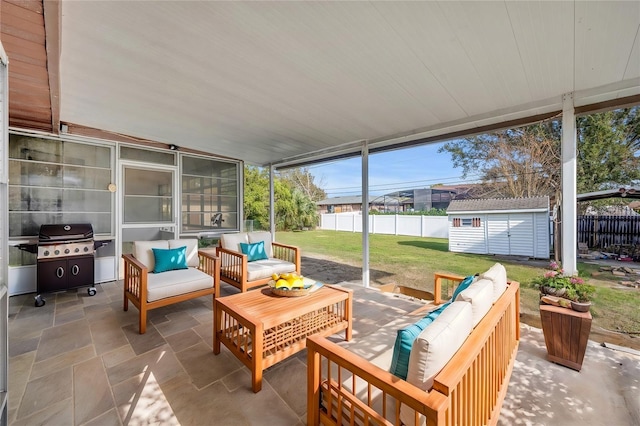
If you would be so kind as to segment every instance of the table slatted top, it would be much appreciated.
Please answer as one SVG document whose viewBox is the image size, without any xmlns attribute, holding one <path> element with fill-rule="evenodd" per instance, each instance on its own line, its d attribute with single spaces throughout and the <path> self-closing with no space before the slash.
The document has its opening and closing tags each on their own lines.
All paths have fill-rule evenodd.
<svg viewBox="0 0 640 426">
<path fill-rule="evenodd" d="M 307 295 L 298 297 L 285 297 L 274 295 L 269 288 L 263 288 L 216 299 L 216 303 L 224 306 L 242 316 L 249 316 L 260 321 L 266 329 L 313 311 L 347 299 L 352 290 L 324 285 L 323 287 Z"/>
</svg>

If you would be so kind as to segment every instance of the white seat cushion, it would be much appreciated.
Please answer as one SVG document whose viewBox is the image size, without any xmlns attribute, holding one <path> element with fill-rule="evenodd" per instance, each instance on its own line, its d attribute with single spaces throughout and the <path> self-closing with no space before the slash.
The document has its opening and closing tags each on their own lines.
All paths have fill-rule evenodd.
<svg viewBox="0 0 640 426">
<path fill-rule="evenodd" d="M 481 279 L 488 279 L 492 281 L 493 285 L 493 302 L 495 303 L 502 294 L 507 288 L 507 277 L 506 270 L 502 264 L 496 262 L 490 269 L 483 273 L 478 277 Z"/>
<path fill-rule="evenodd" d="M 254 232 L 249 232 L 248 235 L 249 243 L 257 243 L 263 240 L 266 254 L 269 258 L 273 258 L 272 241 L 272 236 L 270 232 L 266 231 L 256 231 Z"/>
<path fill-rule="evenodd" d="M 155 258 L 153 253 L 152 248 L 169 249 L 169 244 L 167 240 L 157 240 L 153 241 L 133 241 L 133 256 L 139 261 L 146 266 L 149 272 L 153 271 L 155 267 Z"/>
<path fill-rule="evenodd" d="M 491 280 L 483 279 L 479 279 L 472 284 L 457 296 L 456 301 L 462 301 L 471 303 L 473 327 L 475 327 L 482 319 L 490 309 L 493 303 L 493 283 Z"/>
<path fill-rule="evenodd" d="M 187 268 L 189 269 L 175 270 L 158 273 L 152 273 L 148 274 L 147 283 L 147 301 L 150 302 L 195 291 L 209 288 L 213 288 L 214 282 L 213 277 L 195 268 Z"/>
<path fill-rule="evenodd" d="M 414 342 L 411 350 L 408 370 L 407 381 L 420 389 L 427 391 L 431 389 L 435 377 L 450 360 L 462 345 L 472 330 L 472 310 L 469 302 L 457 301 L 452 303 L 428 326 L 424 329 Z M 404 424 L 414 424 L 414 410 L 403 404 L 400 417 Z M 423 425 L 424 418 L 420 421 Z"/>
<path fill-rule="evenodd" d="M 248 235 L 244 232 L 240 233 L 234 233 L 222 234 L 220 238 L 221 247 L 230 250 L 241 253 L 240 243 L 249 243 Z"/>
<path fill-rule="evenodd" d="M 181 247 L 186 246 L 187 266 L 197 268 L 199 267 L 198 244 L 198 240 L 194 238 L 189 239 L 168 240 L 169 248 L 172 249 Z"/>
<path fill-rule="evenodd" d="M 254 281 L 270 277 L 274 273 L 278 274 L 283 273 L 294 272 L 296 268 L 295 264 L 277 259 L 266 259 L 246 263 L 248 272 L 247 281 Z"/>
</svg>

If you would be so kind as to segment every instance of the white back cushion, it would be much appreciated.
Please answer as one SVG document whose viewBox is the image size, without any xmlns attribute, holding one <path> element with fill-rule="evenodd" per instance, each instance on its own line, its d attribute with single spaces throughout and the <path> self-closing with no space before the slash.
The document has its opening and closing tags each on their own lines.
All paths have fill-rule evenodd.
<svg viewBox="0 0 640 426">
<path fill-rule="evenodd" d="M 502 264 L 496 262 L 490 269 L 485 272 L 481 274 L 479 278 L 483 278 L 491 280 L 493 284 L 493 302 L 497 301 L 497 300 L 507 288 L 507 277 L 506 270 Z"/>
<path fill-rule="evenodd" d="M 256 231 L 254 232 L 249 232 L 248 235 L 249 243 L 257 243 L 263 240 L 266 254 L 269 258 L 273 258 L 272 245 L 272 236 L 270 232 L 266 231 Z"/>
<path fill-rule="evenodd" d="M 241 253 L 240 243 L 249 243 L 248 237 L 247 233 L 243 232 L 241 233 L 234 233 L 222 234 L 220 239 L 221 247 L 223 248 Z"/>
<path fill-rule="evenodd" d="M 155 260 L 152 248 L 169 249 L 169 244 L 167 240 L 156 240 L 154 241 L 133 241 L 133 254 L 135 258 L 147 267 L 149 272 L 153 272 L 155 265 Z"/>
<path fill-rule="evenodd" d="M 421 389 L 427 391 L 431 389 L 435 377 L 449 361 L 462 345 L 472 330 L 472 312 L 471 305 L 467 302 L 455 301 L 442 312 L 430 325 L 426 327 L 416 339 L 411 350 L 407 378 L 408 382 Z M 404 424 L 414 424 L 414 410 L 402 404 L 400 417 Z"/>
<path fill-rule="evenodd" d="M 181 247 L 186 246 L 187 266 L 192 267 L 199 268 L 198 245 L 198 239 L 192 238 L 190 239 L 168 240 L 169 248 L 172 249 Z"/>
<path fill-rule="evenodd" d="M 473 327 L 475 327 L 490 309 L 493 303 L 493 282 L 487 279 L 479 279 L 472 284 L 457 296 L 456 301 L 470 302 L 471 303 Z"/>
</svg>

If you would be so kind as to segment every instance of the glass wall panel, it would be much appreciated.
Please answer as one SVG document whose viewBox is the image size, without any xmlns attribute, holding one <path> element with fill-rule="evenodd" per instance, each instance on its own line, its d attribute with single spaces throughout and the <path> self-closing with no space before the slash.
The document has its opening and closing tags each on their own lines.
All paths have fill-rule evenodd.
<svg viewBox="0 0 640 426">
<path fill-rule="evenodd" d="M 8 203 L 9 208 L 10 238 L 30 237 L 37 236 L 40 225 L 48 223 L 62 223 L 85 222 L 91 223 L 95 233 L 114 234 L 112 216 L 114 197 L 107 189 L 112 180 L 111 160 L 112 156 L 112 147 L 24 136 L 12 134 L 9 138 L 9 175 L 10 179 Z"/>
<path fill-rule="evenodd" d="M 181 183 L 182 191 L 182 232 L 201 232 L 211 230 L 233 230 L 238 229 L 239 193 L 239 163 L 183 155 Z"/>
</svg>

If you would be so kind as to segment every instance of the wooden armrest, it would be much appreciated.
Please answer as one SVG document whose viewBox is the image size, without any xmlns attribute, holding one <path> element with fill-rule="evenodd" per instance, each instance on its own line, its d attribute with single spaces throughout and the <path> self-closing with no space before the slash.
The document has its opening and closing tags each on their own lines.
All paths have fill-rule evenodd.
<svg viewBox="0 0 640 426">
<path fill-rule="evenodd" d="M 434 275 L 434 304 L 442 304 L 442 298 L 441 294 L 442 288 L 442 279 L 449 280 L 459 282 L 463 281 L 465 277 L 454 274 L 436 272 Z"/>
<path fill-rule="evenodd" d="M 122 257 L 124 259 L 125 265 L 129 264 L 137 269 L 138 269 L 143 273 L 147 273 L 147 267 L 138 260 L 131 254 L 123 254 Z"/>
<path fill-rule="evenodd" d="M 299 248 L 297 246 L 289 245 L 277 242 L 272 242 L 272 245 L 281 246 L 279 247 L 287 248 L 293 250 L 299 250 Z"/>
</svg>

